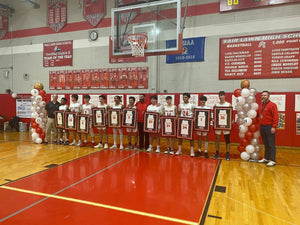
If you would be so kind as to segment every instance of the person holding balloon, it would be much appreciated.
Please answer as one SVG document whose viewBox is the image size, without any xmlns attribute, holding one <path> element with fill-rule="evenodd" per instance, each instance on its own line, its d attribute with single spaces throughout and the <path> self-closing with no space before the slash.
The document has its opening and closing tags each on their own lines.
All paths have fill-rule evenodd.
<svg viewBox="0 0 300 225">
<path fill-rule="evenodd" d="M 45 108 L 46 112 L 46 116 L 48 117 L 46 127 L 46 132 L 44 144 L 48 144 L 49 140 L 50 142 L 51 130 L 53 130 L 54 134 L 53 139 L 53 143 L 55 143 L 56 145 L 57 141 L 58 133 L 55 124 L 55 118 L 54 111 L 58 111 L 59 109 L 60 103 L 57 101 L 58 97 L 55 93 L 53 96 L 53 100 L 47 103 Z"/>
</svg>

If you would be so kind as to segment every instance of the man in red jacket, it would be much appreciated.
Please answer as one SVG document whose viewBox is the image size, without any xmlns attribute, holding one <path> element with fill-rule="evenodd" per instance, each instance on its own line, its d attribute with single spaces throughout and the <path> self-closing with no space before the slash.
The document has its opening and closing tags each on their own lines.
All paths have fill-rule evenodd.
<svg viewBox="0 0 300 225">
<path fill-rule="evenodd" d="M 261 97 L 262 103 L 259 109 L 260 131 L 262 140 L 265 147 L 265 154 L 263 159 L 258 161 L 260 162 L 258 163 L 267 163 L 267 166 L 274 166 L 276 165 L 275 160 L 276 153 L 275 138 L 275 134 L 277 125 L 279 120 L 277 106 L 276 104 L 270 101 L 269 96 L 270 98 L 270 93 L 267 91 L 263 91 Z"/>
<path fill-rule="evenodd" d="M 145 132 L 144 133 L 143 127 L 144 129 L 144 112 L 146 111 L 149 104 L 145 102 L 145 94 L 140 94 L 139 96 L 139 100 L 136 104 L 136 106 L 138 113 L 138 124 L 139 140 L 140 150 L 144 150 L 148 149 L 149 145 L 149 133 Z"/>
</svg>

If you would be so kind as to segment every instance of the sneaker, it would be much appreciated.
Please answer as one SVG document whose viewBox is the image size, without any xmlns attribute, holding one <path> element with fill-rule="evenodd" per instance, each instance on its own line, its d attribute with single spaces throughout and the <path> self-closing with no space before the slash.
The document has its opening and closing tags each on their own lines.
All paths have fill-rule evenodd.
<svg viewBox="0 0 300 225">
<path fill-rule="evenodd" d="M 42 143 L 45 145 L 46 145 L 49 143 L 47 142 Z"/>
<path fill-rule="evenodd" d="M 200 157 L 202 155 L 201 151 L 197 151 L 195 155 L 195 157 Z"/>
<path fill-rule="evenodd" d="M 73 142 L 68 145 L 72 146 L 76 146 L 77 144 L 75 139 Z"/>
<path fill-rule="evenodd" d="M 55 140 L 54 139 L 53 144 L 58 144 L 58 142 L 59 141 Z"/>
<path fill-rule="evenodd" d="M 104 149 L 108 149 L 108 144 L 106 142 L 104 145 Z"/>
<path fill-rule="evenodd" d="M 57 144 L 62 145 L 64 144 L 63 140 L 59 140 L 61 141 L 57 142 Z"/>
<path fill-rule="evenodd" d="M 276 162 L 270 160 L 267 164 L 268 167 L 272 167 L 276 165 Z"/>
<path fill-rule="evenodd" d="M 157 153 L 160 153 L 160 148 L 158 146 L 155 152 Z"/>
<path fill-rule="evenodd" d="M 76 146 L 79 147 L 83 144 L 81 143 L 83 142 L 79 141 Z"/>
<path fill-rule="evenodd" d="M 133 146 L 129 145 L 125 148 L 125 150 L 129 150 L 133 148 L 131 147 Z"/>
<path fill-rule="evenodd" d="M 226 157 L 225 155 L 227 161 L 230 161 L 230 157 L 229 153 L 226 153 Z"/>
<path fill-rule="evenodd" d="M 118 147 L 115 145 L 113 145 L 109 148 L 112 150 L 116 149 Z"/>
<path fill-rule="evenodd" d="M 134 147 L 134 150 L 139 150 L 139 149 L 136 144 Z"/>
<path fill-rule="evenodd" d="M 175 154 L 176 155 L 181 155 L 182 154 L 182 150 L 177 150 Z"/>
<path fill-rule="evenodd" d="M 94 146 L 94 148 L 102 148 L 103 147 L 102 143 L 97 144 L 99 145 Z"/>
<path fill-rule="evenodd" d="M 165 151 L 164 150 L 164 154 L 169 154 L 170 152 L 170 148 L 166 148 L 168 149 Z"/>
<path fill-rule="evenodd" d="M 192 150 L 191 149 L 190 156 L 192 157 L 196 156 L 195 155 L 194 151 Z"/>
<path fill-rule="evenodd" d="M 149 152 L 152 152 L 153 150 L 153 148 L 149 146 L 149 148 L 145 151 Z"/>
<path fill-rule="evenodd" d="M 220 153 L 216 153 L 213 158 L 214 159 L 218 159 L 220 157 L 219 154 Z"/>
<path fill-rule="evenodd" d="M 209 156 L 207 152 L 205 152 L 205 158 L 209 158 Z"/>
<path fill-rule="evenodd" d="M 258 163 L 268 163 L 270 161 L 264 158 L 260 160 L 258 160 Z"/>
<path fill-rule="evenodd" d="M 120 145 L 120 150 L 123 150 L 124 149 L 123 145 Z"/>
<path fill-rule="evenodd" d="M 69 145 L 70 143 L 68 140 L 64 142 L 64 145 Z"/>
<path fill-rule="evenodd" d="M 174 155 L 174 150 L 170 150 L 169 154 L 172 155 Z"/>
</svg>

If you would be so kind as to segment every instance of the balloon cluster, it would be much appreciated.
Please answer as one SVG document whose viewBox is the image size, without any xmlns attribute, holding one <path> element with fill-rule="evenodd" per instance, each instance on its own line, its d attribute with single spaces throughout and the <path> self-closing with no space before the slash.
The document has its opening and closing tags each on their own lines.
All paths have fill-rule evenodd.
<svg viewBox="0 0 300 225">
<path fill-rule="evenodd" d="M 43 85 L 40 83 L 35 83 L 34 87 L 35 88 L 31 90 L 31 103 L 32 101 L 31 108 L 31 112 L 32 110 L 31 117 L 31 126 L 32 128 L 31 133 L 31 137 L 33 142 L 39 144 L 43 143 L 45 137 L 45 133 L 46 125 L 47 120 L 45 112 L 46 100 L 46 93 L 43 89 Z"/>
<path fill-rule="evenodd" d="M 238 147 L 238 151 L 242 153 L 240 156 L 242 160 L 249 160 L 250 158 L 253 160 L 258 160 L 261 149 L 259 138 L 260 134 L 259 129 L 259 121 L 257 111 L 259 106 L 256 102 L 255 96 L 258 91 L 254 88 L 250 88 L 250 83 L 247 79 L 243 79 L 241 83 L 241 89 L 236 89 L 234 92 L 234 96 L 238 98 L 236 99 L 237 107 L 236 105 L 237 114 L 237 118 L 236 122 L 239 126 L 239 137 L 241 138 L 241 142 Z"/>
</svg>

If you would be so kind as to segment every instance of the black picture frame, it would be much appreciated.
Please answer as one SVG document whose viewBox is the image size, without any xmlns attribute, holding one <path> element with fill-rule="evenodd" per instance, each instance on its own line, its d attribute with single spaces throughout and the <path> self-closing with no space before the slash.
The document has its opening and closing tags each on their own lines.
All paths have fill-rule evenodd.
<svg viewBox="0 0 300 225">
<path fill-rule="evenodd" d="M 60 128 L 64 129 L 65 127 L 65 111 L 54 111 L 55 121 L 55 126 L 56 128 Z"/>
<path fill-rule="evenodd" d="M 65 112 L 65 129 L 71 131 L 76 131 L 77 129 L 77 113 L 75 112 Z"/>
<path fill-rule="evenodd" d="M 233 108 L 231 107 L 223 107 L 215 106 L 213 110 L 214 110 L 214 129 L 217 130 L 228 130 L 228 131 L 232 130 L 232 124 L 233 112 Z"/>
<path fill-rule="evenodd" d="M 153 133 L 158 133 L 159 114 L 160 113 L 150 112 L 145 112 L 144 115 L 144 132 Z"/>
<path fill-rule="evenodd" d="M 184 139 L 192 140 L 193 138 L 194 124 L 194 120 L 193 118 L 183 117 L 179 117 L 177 120 L 177 138 Z"/>
<path fill-rule="evenodd" d="M 162 117 L 161 118 L 161 126 L 162 130 L 161 135 L 163 137 L 177 137 L 177 117 L 173 116 L 164 116 Z"/>
<path fill-rule="evenodd" d="M 137 109 L 133 108 L 124 108 L 123 110 L 122 123 L 122 127 L 126 128 L 130 128 L 135 129 L 137 124 Z"/>
<path fill-rule="evenodd" d="M 77 132 L 80 133 L 89 133 L 89 129 L 90 115 L 83 114 L 79 114 L 78 116 L 77 114 Z"/>
<path fill-rule="evenodd" d="M 108 109 L 108 127 L 113 128 L 121 128 L 121 109 Z"/>
<path fill-rule="evenodd" d="M 106 117 L 105 108 L 95 108 L 94 107 L 92 116 L 93 122 L 93 126 L 96 127 L 105 127 L 106 125 L 106 121 L 107 121 Z"/>
<path fill-rule="evenodd" d="M 208 132 L 210 131 L 210 127 L 211 113 L 211 109 L 206 109 L 196 108 L 194 111 L 194 129 L 195 131 Z"/>
</svg>

